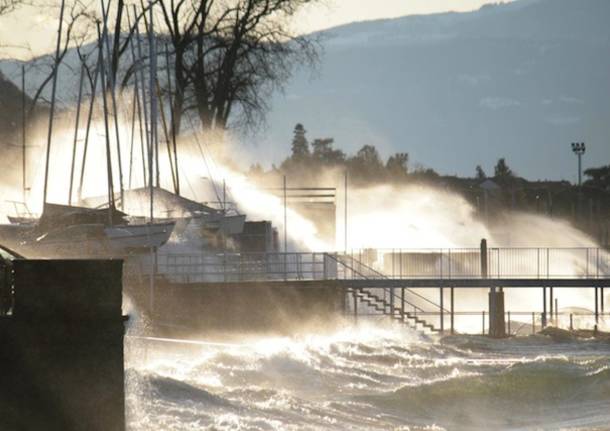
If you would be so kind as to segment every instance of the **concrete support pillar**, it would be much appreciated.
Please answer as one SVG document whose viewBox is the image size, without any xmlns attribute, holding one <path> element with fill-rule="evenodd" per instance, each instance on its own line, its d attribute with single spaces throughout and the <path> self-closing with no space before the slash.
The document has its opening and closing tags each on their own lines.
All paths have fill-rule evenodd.
<svg viewBox="0 0 610 431">
<path fill-rule="evenodd" d="M 547 325 L 547 294 L 546 287 L 547 286 L 543 287 L 543 307 L 541 319 L 541 329 L 544 329 Z"/>
<path fill-rule="evenodd" d="M 491 288 L 489 294 L 489 335 L 494 338 L 501 338 L 506 337 L 505 320 L 504 293 L 502 289 Z"/>
</svg>

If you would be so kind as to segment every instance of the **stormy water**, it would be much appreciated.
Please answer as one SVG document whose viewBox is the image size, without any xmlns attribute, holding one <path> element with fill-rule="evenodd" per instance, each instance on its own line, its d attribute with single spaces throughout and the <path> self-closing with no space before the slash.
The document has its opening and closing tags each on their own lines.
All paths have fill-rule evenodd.
<svg viewBox="0 0 610 431">
<path fill-rule="evenodd" d="M 129 430 L 432 430 L 608 429 L 610 425 L 610 343 L 593 340 L 556 341 L 544 335 L 533 335 L 505 340 L 493 340 L 478 336 L 430 337 L 399 326 L 394 327 L 377 322 L 362 322 L 357 325 L 348 323 L 322 333 L 293 335 L 289 337 L 269 335 L 190 340 L 153 339 L 129 335 L 126 340 L 126 361 L 127 417 Z"/>
</svg>

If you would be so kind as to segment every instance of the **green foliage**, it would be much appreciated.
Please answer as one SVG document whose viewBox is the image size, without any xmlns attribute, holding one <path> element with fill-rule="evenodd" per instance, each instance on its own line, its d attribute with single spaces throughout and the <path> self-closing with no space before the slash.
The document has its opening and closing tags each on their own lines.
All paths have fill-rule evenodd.
<svg viewBox="0 0 610 431">
<path fill-rule="evenodd" d="M 496 178 L 501 179 L 505 179 L 514 177 L 514 175 L 512 171 L 508 166 L 506 162 L 505 158 L 500 158 L 497 163 L 494 169 L 494 173 Z"/>
<path fill-rule="evenodd" d="M 386 169 L 389 175 L 396 178 L 406 177 L 408 174 L 408 167 L 409 157 L 408 153 L 397 153 L 394 155 L 390 156 L 386 163 Z"/>
<path fill-rule="evenodd" d="M 476 168 L 476 174 L 475 178 L 480 181 L 481 181 L 487 178 L 487 176 L 483 169 L 480 165 L 477 165 Z"/>
<path fill-rule="evenodd" d="M 299 123 L 295 127 L 293 134 L 294 134 L 292 142 L 292 160 L 304 160 L 308 159 L 310 155 L 309 144 L 306 137 L 306 131 L 303 125 Z"/>
<path fill-rule="evenodd" d="M 333 148 L 334 138 L 326 138 L 324 139 L 315 139 L 312 145 L 313 152 L 312 155 L 314 161 L 326 166 L 333 166 L 345 164 L 346 157 L 345 153 L 338 149 Z"/>
<path fill-rule="evenodd" d="M 589 168 L 584 171 L 585 176 L 590 178 L 585 182 L 585 185 L 592 187 L 598 188 L 604 190 L 610 190 L 610 165 L 597 168 Z"/>
</svg>

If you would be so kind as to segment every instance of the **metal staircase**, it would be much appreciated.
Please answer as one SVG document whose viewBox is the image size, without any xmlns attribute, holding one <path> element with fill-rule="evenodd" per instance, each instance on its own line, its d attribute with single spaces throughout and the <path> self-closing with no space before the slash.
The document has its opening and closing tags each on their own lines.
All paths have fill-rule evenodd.
<svg viewBox="0 0 610 431">
<path fill-rule="evenodd" d="M 418 330 L 433 332 L 441 332 L 435 326 L 422 318 L 418 313 L 440 312 L 442 307 L 409 288 L 372 288 L 360 287 L 348 289 L 348 293 L 354 295 L 358 302 L 379 313 L 388 316 L 394 321 L 402 323 Z M 343 271 L 343 276 L 358 280 L 375 279 L 388 279 L 387 276 L 349 255 L 329 255 Z M 433 310 L 426 310 L 419 305 L 415 304 L 416 301 L 426 305 Z M 383 292 L 383 296 L 378 295 L 379 291 Z M 407 306 L 412 311 L 406 311 Z M 396 291 L 401 292 L 399 296 Z"/>
</svg>

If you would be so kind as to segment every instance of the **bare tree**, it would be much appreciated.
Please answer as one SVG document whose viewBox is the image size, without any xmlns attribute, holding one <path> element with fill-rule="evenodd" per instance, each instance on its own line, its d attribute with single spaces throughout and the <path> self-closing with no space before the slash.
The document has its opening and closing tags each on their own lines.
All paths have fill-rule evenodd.
<svg viewBox="0 0 610 431">
<path fill-rule="evenodd" d="M 7 14 L 14 11 L 16 9 L 20 6 L 25 3 L 24 0 L 0 0 L 0 16 Z"/>
<path fill-rule="evenodd" d="M 300 7 L 317 0 L 192 0 L 158 0 L 173 49 L 173 71 L 176 89 L 173 104 L 173 127 L 179 132 L 182 114 L 189 111 L 195 111 L 204 130 L 223 130 L 227 128 L 230 116 L 238 125 L 253 126 L 263 119 L 269 107 L 268 102 L 271 91 L 280 87 L 288 78 L 297 62 L 312 64 L 317 60 L 318 46 L 315 39 L 298 35 L 291 31 L 290 19 Z"/>
</svg>

